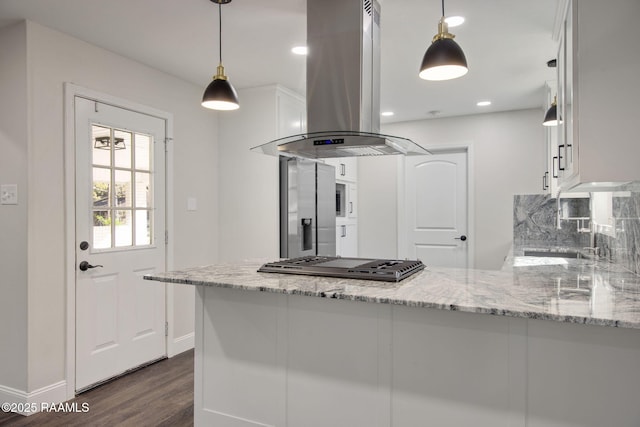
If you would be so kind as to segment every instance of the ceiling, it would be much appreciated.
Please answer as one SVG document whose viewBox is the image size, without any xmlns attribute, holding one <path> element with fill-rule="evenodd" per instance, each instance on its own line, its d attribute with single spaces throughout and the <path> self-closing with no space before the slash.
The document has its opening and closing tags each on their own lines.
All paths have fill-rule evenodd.
<svg viewBox="0 0 640 427">
<path fill-rule="evenodd" d="M 436 0 L 383 0 L 381 15 L 382 68 L 381 73 L 381 111 L 394 110 L 395 116 L 382 118 L 382 123 L 530 108 L 543 108 L 545 81 L 554 79 L 555 70 L 547 68 L 546 62 L 555 56 L 556 47 L 552 35 L 559 0 L 448 0 L 445 4 L 446 15 L 462 15 L 467 19 L 462 26 L 450 29 L 465 52 L 470 70 L 466 76 L 452 81 L 430 82 L 418 79 L 418 69 L 424 53 L 437 29 L 437 22 L 441 14 L 441 3 Z M 211 79 L 218 61 L 218 6 L 208 0 L 0 0 L 0 27 L 25 18 L 68 34 L 171 74 L 205 88 Z M 223 57 L 226 74 L 237 89 L 277 83 L 303 94 L 305 90 L 305 58 L 291 54 L 290 48 L 306 40 L 306 0 L 237 0 L 223 6 Z M 475 106 L 479 100 L 490 100 L 493 104 L 482 108 Z"/>
</svg>

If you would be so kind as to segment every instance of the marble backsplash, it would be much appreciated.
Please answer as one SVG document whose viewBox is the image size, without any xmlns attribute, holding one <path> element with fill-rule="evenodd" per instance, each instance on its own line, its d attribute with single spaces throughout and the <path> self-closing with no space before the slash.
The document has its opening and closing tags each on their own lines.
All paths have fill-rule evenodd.
<svg viewBox="0 0 640 427">
<path fill-rule="evenodd" d="M 640 192 L 632 192 L 628 193 L 613 193 L 613 213 L 615 228 L 615 238 L 604 234 L 595 233 L 594 240 L 594 246 L 598 248 L 598 254 L 602 257 L 608 258 L 613 262 L 620 265 L 637 274 L 640 274 Z"/>
<path fill-rule="evenodd" d="M 514 200 L 513 220 L 514 230 L 514 243 L 519 246 L 542 247 L 557 247 L 580 248 L 591 246 L 591 237 L 590 233 L 579 232 L 579 225 L 577 220 L 560 220 L 560 227 L 558 227 L 557 200 L 549 195 L 515 195 Z"/>
<path fill-rule="evenodd" d="M 555 247 L 583 249 L 588 247 L 597 248 L 597 255 L 614 263 L 622 266 L 636 274 L 640 274 L 640 191 L 613 193 L 613 214 L 615 226 L 615 237 L 599 233 L 585 232 L 590 224 L 573 219 L 559 219 L 557 214 L 558 204 L 556 199 L 548 195 L 514 195 L 513 217 L 514 231 L 514 244 L 521 247 L 551 248 Z M 576 201 L 568 201 L 578 207 L 582 204 Z M 566 209 L 566 199 L 562 199 Z"/>
</svg>

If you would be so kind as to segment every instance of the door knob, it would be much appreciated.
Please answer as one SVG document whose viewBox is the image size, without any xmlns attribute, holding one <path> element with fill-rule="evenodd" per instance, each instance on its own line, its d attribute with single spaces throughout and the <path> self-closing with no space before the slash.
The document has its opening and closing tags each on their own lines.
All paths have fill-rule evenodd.
<svg viewBox="0 0 640 427">
<path fill-rule="evenodd" d="M 454 239 L 458 240 L 465 241 L 467 240 L 467 236 L 466 235 L 462 235 L 462 236 L 454 238 Z"/>
<path fill-rule="evenodd" d="M 85 271 L 88 269 L 96 268 L 97 267 L 104 267 L 101 265 L 92 265 L 87 262 L 87 261 L 83 261 L 79 263 L 79 268 L 81 271 Z"/>
</svg>

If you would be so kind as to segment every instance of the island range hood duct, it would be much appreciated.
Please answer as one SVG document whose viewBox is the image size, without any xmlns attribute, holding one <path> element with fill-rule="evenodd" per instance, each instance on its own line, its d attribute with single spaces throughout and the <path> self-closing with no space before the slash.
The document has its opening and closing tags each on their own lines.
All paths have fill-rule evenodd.
<svg viewBox="0 0 640 427">
<path fill-rule="evenodd" d="M 406 138 L 380 134 L 379 94 L 380 82 L 380 6 L 376 0 L 307 0 L 307 42 L 308 46 L 306 88 L 307 110 L 307 133 L 289 136 L 252 148 L 252 150 L 268 154 L 318 159 L 322 158 L 398 154 L 429 154 L 428 151 Z"/>
</svg>

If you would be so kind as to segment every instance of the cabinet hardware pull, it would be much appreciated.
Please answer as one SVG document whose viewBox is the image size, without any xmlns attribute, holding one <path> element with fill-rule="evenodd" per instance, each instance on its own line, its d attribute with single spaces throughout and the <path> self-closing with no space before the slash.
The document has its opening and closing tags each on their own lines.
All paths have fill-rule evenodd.
<svg viewBox="0 0 640 427">
<path fill-rule="evenodd" d="M 558 178 L 558 168 L 557 170 L 558 164 L 558 156 L 555 156 L 552 158 L 553 162 L 553 167 L 552 174 L 553 178 Z"/>
<path fill-rule="evenodd" d="M 564 149 L 566 145 L 562 144 L 560 145 L 558 145 L 558 170 L 560 171 L 564 171 L 565 169 L 565 167 L 563 167 L 561 162 L 564 157 L 561 154 L 561 149 Z"/>
<path fill-rule="evenodd" d="M 544 189 L 548 189 L 549 187 L 549 173 L 550 172 L 546 171 L 544 176 L 545 180 L 545 186 L 546 188 Z"/>
<path fill-rule="evenodd" d="M 353 213 L 353 202 L 349 202 L 350 208 L 349 213 Z"/>
</svg>

